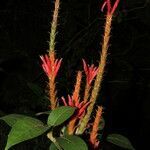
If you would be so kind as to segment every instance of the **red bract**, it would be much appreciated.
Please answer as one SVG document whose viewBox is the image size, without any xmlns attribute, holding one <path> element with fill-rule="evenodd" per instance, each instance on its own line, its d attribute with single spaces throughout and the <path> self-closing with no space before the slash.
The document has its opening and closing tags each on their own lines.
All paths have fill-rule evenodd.
<svg viewBox="0 0 150 150">
<path fill-rule="evenodd" d="M 90 85 L 92 82 L 94 78 L 97 74 L 98 70 L 98 67 L 95 67 L 93 63 L 90 67 L 87 63 L 86 63 L 84 59 L 82 59 L 83 63 L 83 65 L 86 76 L 87 83 Z"/>
<path fill-rule="evenodd" d="M 56 59 L 53 63 L 52 60 L 47 56 L 49 55 L 44 55 L 46 56 L 40 56 L 40 57 L 42 61 L 42 65 L 43 69 L 47 75 L 48 77 L 52 78 L 53 76 L 54 80 L 56 76 L 60 67 L 62 60 L 61 58 L 60 60 Z"/>
<path fill-rule="evenodd" d="M 61 98 L 65 106 L 77 107 L 75 108 L 77 108 L 76 112 L 77 112 L 75 117 L 81 118 L 80 117 L 82 116 L 90 102 L 84 103 L 84 101 L 80 102 L 79 103 L 79 98 L 78 101 L 74 101 L 72 97 L 69 95 L 68 96 L 68 102 L 65 101 L 67 100 L 63 97 Z"/>
<path fill-rule="evenodd" d="M 118 5 L 120 0 L 116 0 L 113 6 L 111 4 L 110 0 L 105 0 L 101 8 L 101 11 L 103 11 L 106 5 L 107 7 L 107 14 L 109 15 L 113 15 L 113 14 L 116 9 Z"/>
</svg>

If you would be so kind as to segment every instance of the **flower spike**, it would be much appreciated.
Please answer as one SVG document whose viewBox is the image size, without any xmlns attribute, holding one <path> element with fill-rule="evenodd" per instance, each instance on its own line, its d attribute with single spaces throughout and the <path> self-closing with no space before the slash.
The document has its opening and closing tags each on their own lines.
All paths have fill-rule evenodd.
<svg viewBox="0 0 150 150">
<path fill-rule="evenodd" d="M 107 9 L 107 14 L 109 15 L 113 15 L 113 14 L 115 11 L 118 5 L 120 0 L 116 0 L 113 6 L 111 4 L 110 0 L 105 0 L 101 8 L 102 13 L 106 5 Z"/>
<path fill-rule="evenodd" d="M 86 63 L 84 59 L 82 59 L 83 63 L 83 65 L 86 76 L 87 83 L 90 85 L 92 82 L 94 78 L 97 74 L 98 70 L 98 67 L 95 67 L 93 63 L 90 67 L 87 63 Z"/>
</svg>

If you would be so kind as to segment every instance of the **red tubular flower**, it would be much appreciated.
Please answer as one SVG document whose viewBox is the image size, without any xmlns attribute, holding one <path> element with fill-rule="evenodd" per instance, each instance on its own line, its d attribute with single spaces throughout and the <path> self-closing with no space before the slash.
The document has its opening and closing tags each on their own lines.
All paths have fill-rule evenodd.
<svg viewBox="0 0 150 150">
<path fill-rule="evenodd" d="M 82 59 L 83 63 L 83 65 L 86 76 L 87 83 L 90 85 L 92 82 L 94 78 L 97 74 L 98 70 L 98 67 L 95 67 L 93 63 L 90 67 L 87 63 L 86 63 L 84 59 Z"/>
<path fill-rule="evenodd" d="M 76 107 L 77 109 L 77 111 L 75 112 L 77 112 L 75 117 L 80 118 L 84 113 L 86 109 L 90 102 L 84 103 L 84 101 L 80 102 L 79 103 L 79 98 L 78 101 L 74 101 L 72 97 L 69 95 L 68 96 L 68 102 L 65 101 L 67 100 L 63 97 L 61 98 L 65 106 L 67 106 Z"/>
<path fill-rule="evenodd" d="M 101 8 L 101 11 L 103 11 L 106 5 L 107 7 L 107 14 L 109 15 L 113 15 L 113 14 L 116 9 L 118 5 L 120 0 L 116 0 L 113 6 L 111 4 L 110 0 L 105 0 Z"/>
<path fill-rule="evenodd" d="M 56 76 L 60 67 L 62 60 L 63 59 L 58 60 L 57 58 L 54 62 L 53 64 L 52 60 L 47 56 L 49 55 L 44 55 L 46 56 L 40 56 L 40 57 L 42 61 L 42 66 L 44 71 L 47 75 L 48 77 L 52 78 L 53 76 L 54 80 Z"/>
</svg>

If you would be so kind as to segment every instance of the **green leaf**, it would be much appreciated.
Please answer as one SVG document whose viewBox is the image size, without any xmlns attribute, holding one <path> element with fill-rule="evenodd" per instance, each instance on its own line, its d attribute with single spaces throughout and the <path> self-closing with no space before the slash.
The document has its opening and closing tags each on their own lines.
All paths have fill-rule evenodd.
<svg viewBox="0 0 150 150">
<path fill-rule="evenodd" d="M 72 135 L 74 136 L 68 136 L 57 138 L 57 141 L 61 147 L 65 150 L 77 150 L 82 148 L 82 150 L 88 150 L 88 148 L 85 142 L 80 137 L 76 136 Z M 48 150 L 57 150 L 56 146 L 55 146 L 53 142 L 50 146 L 50 149 Z"/>
<path fill-rule="evenodd" d="M 54 143 L 52 143 L 49 148 L 49 150 L 58 150 Z"/>
<path fill-rule="evenodd" d="M 49 115 L 47 124 L 50 126 L 57 126 L 61 124 L 66 121 L 66 120 L 72 116 L 75 110 L 75 107 L 64 106 L 60 106 L 62 107 L 59 107 L 51 111 L 50 115 Z"/>
<path fill-rule="evenodd" d="M 11 115 L 7 115 L 0 118 L 1 120 L 5 121 L 8 125 L 12 127 L 18 120 L 22 118 L 26 117 L 28 116 L 17 114 L 9 114 Z"/>
<path fill-rule="evenodd" d="M 107 141 L 109 142 L 120 147 L 131 150 L 135 150 L 135 149 L 132 145 L 130 141 L 125 137 L 119 134 L 110 134 L 109 136 L 108 134 Z"/>
<path fill-rule="evenodd" d="M 33 118 L 29 117 L 25 117 L 20 119 L 12 126 L 12 128 L 8 136 L 7 144 L 5 148 L 5 150 L 7 150 L 11 147 L 17 144 L 27 140 L 32 139 L 42 134 L 48 130 L 49 128 L 50 127 L 44 126 L 43 122 L 40 121 L 40 120 Z"/>
</svg>

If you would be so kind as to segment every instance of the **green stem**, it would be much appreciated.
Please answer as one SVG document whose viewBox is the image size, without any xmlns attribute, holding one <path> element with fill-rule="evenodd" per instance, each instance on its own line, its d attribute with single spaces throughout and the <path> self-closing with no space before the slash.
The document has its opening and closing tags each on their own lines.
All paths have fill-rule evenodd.
<svg viewBox="0 0 150 150">
<path fill-rule="evenodd" d="M 56 138 L 53 137 L 53 132 L 52 131 L 47 134 L 48 139 L 49 139 L 54 143 L 58 150 L 63 150 L 57 141 Z"/>
</svg>

